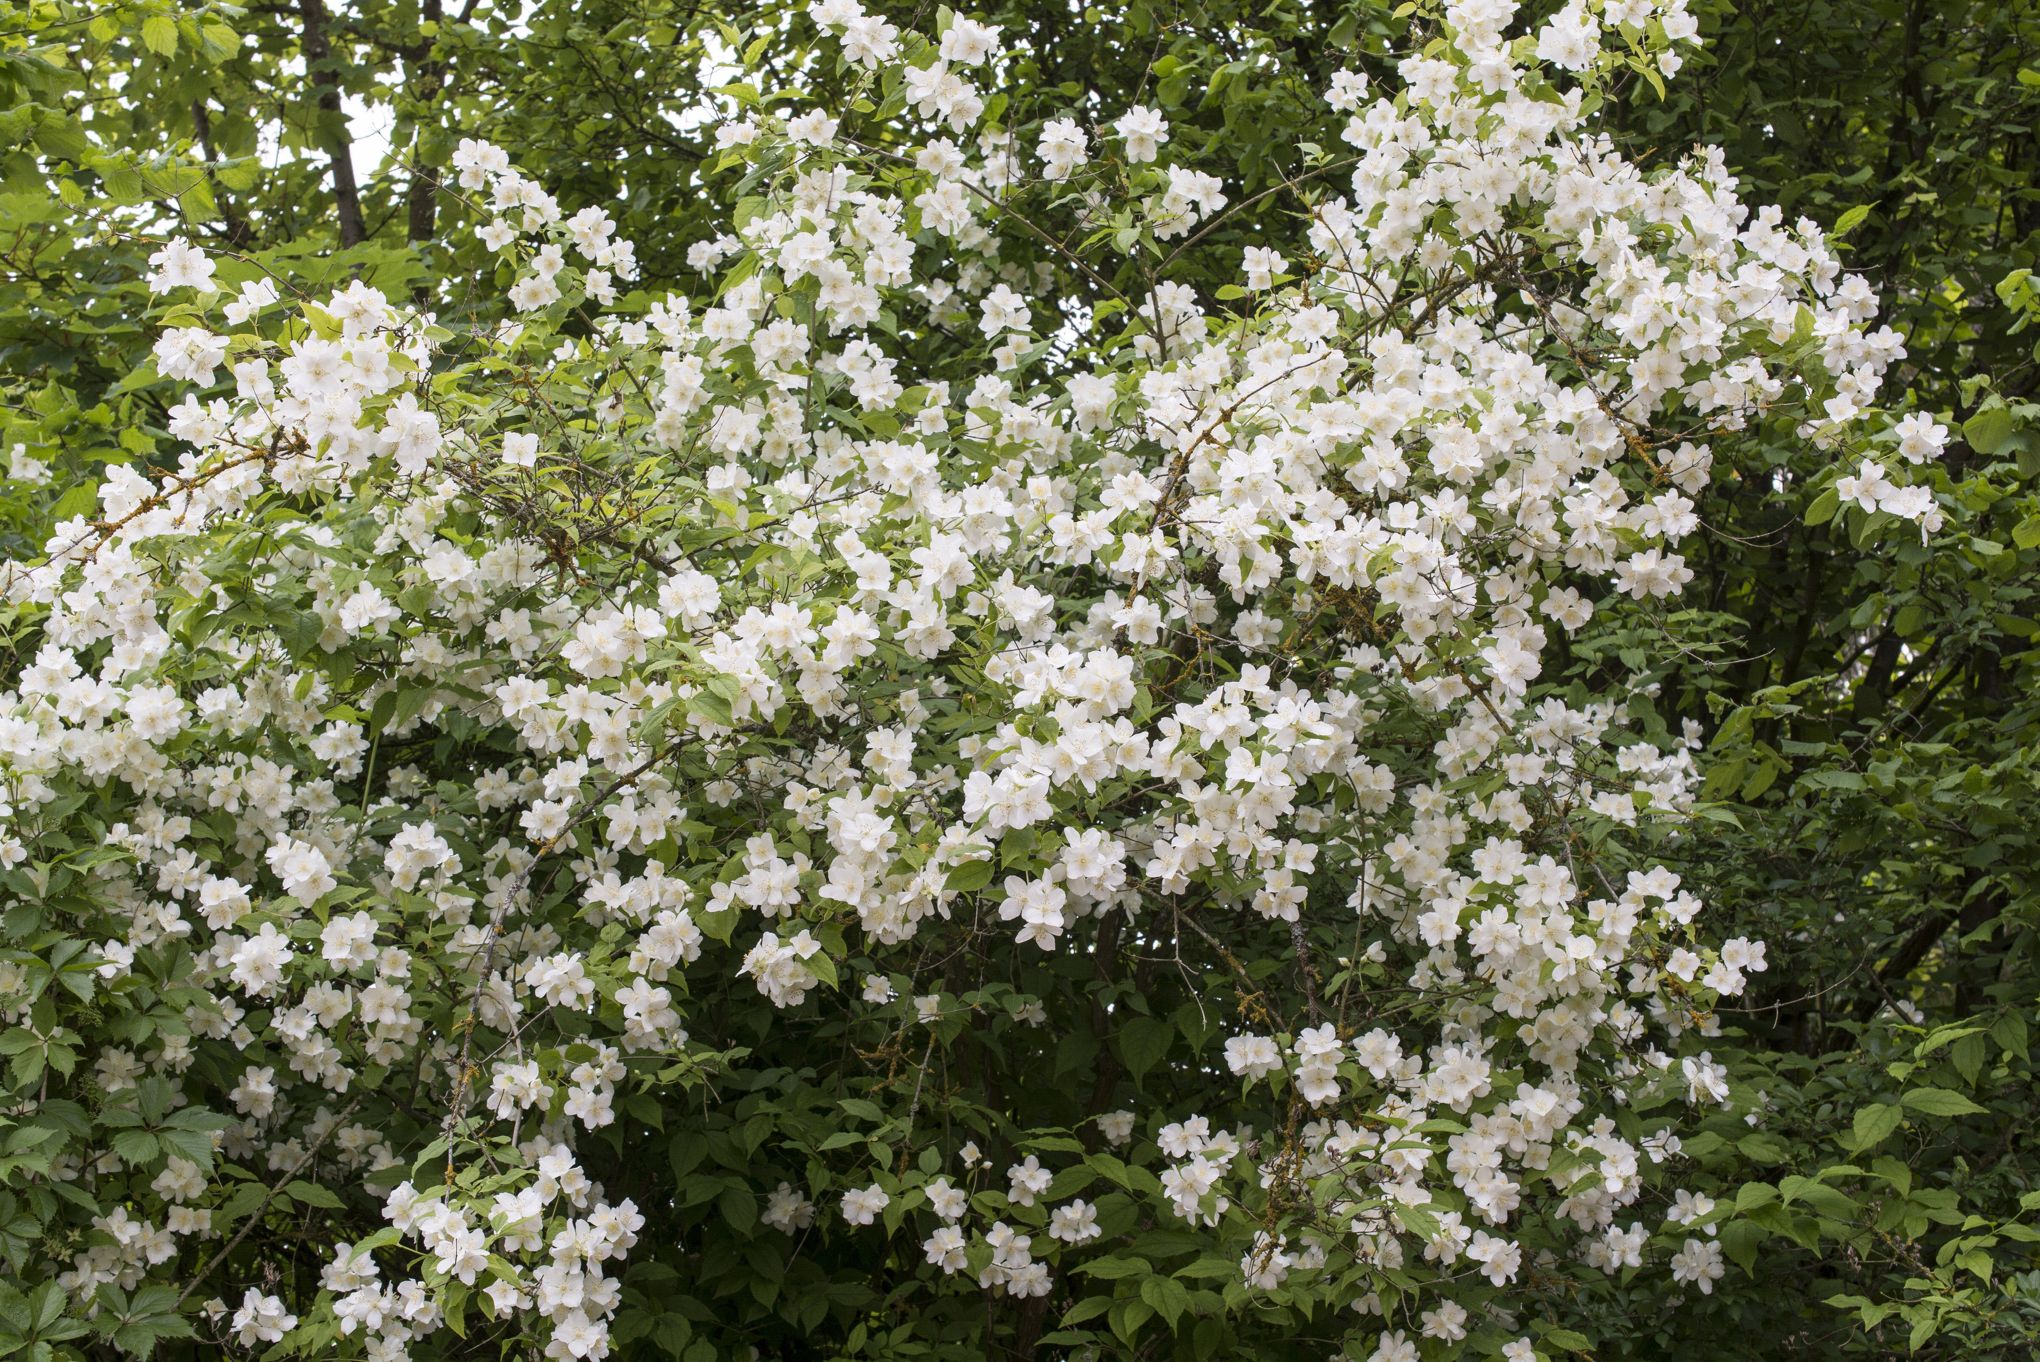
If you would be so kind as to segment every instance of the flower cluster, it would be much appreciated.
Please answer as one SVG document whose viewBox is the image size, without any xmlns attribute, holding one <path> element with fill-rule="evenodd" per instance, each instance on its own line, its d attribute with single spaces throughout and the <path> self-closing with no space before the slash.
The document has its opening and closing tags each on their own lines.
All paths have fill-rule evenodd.
<svg viewBox="0 0 2040 1362">
<path fill-rule="evenodd" d="M 399 1357 L 477 1313 L 531 1334 L 554 1359 L 608 1356 L 625 1264 L 666 1206 L 604 1189 L 599 1143 L 732 1058 L 696 1036 L 746 1000 L 787 1021 L 819 1010 L 931 1054 L 958 1032 L 948 960 L 969 952 L 1023 972 L 1126 948 L 1198 959 L 1246 1022 L 1192 1060 L 1157 1020 L 1198 1104 L 1133 1113 L 1108 1072 L 1080 1143 L 1011 1112 L 1004 1183 L 984 1153 L 871 1163 L 853 1138 L 756 1187 L 778 1232 L 888 1235 L 913 1216 L 930 1280 L 1033 1299 L 1132 1234 L 1133 1203 L 1226 1246 L 1245 1291 L 1324 1293 L 1358 1322 L 1354 1355 L 1394 1360 L 1500 1320 L 1538 1251 L 1613 1273 L 1655 1261 L 1704 1292 L 1723 1271 L 1702 1197 L 1647 1221 L 1677 1163 L 1677 1109 L 1736 1100 L 1704 1046 L 1713 1007 L 1766 965 L 1761 943 L 1709 941 L 1700 902 L 1646 852 L 1696 799 L 1698 725 L 1651 732 L 1625 703 L 1650 666 L 1597 694 L 1552 685 L 1602 612 L 1647 611 L 1678 594 L 1721 443 L 1778 422 L 1862 465 L 1834 486 L 1863 509 L 1932 527 L 1933 494 L 1907 474 L 1946 434 L 1916 417 L 1878 444 L 1869 404 L 1901 346 L 1811 224 L 1747 208 L 1713 152 L 1647 171 L 1596 130 L 1581 94 L 1617 28 L 1657 34 L 1645 58 L 1669 75 L 1691 22 L 1677 0 L 1570 3 L 1522 45 L 1502 0 L 1450 3 L 1392 92 L 1345 72 L 1325 94 L 1352 158 L 1324 172 L 1299 241 L 1243 249 L 1237 312 L 1166 276 L 1108 282 L 1127 343 L 1092 343 L 1043 292 L 1037 213 L 1118 222 L 1151 246 L 1227 223 L 1238 191 L 1186 158 L 1156 108 L 986 119 L 999 30 L 961 18 L 927 38 L 836 0 L 811 15 L 882 99 L 858 109 L 736 110 L 717 136 L 726 174 L 749 177 L 724 235 L 694 251 L 713 289 L 636 292 L 636 252 L 599 208 L 568 213 L 499 148 L 467 141 L 454 160 L 480 238 L 506 265 L 502 317 L 460 333 L 363 283 L 300 299 L 179 242 L 157 253 L 149 287 L 177 300 L 154 362 L 191 391 L 170 412 L 176 467 L 108 469 L 94 511 L 56 524 L 41 558 L 4 568 L 6 598 L 30 644 L 0 701 L 0 859 L 83 904 L 96 942 L 77 996 L 164 1001 L 175 1021 L 90 1056 L 101 1102 L 220 1113 L 188 1140 L 75 1159 L 50 1176 L 119 1187 L 126 1209 L 82 1227 L 62 1280 L 81 1299 L 206 1260 L 243 1168 L 371 1186 L 386 1228 L 330 1247 L 317 1284 L 289 1301 L 251 1287 L 224 1327 L 236 1341 Z M 1013 1001 L 1015 1021 L 1053 1028 L 1099 1003 L 1077 986 Z M 8 1020 L 49 1033 L 38 984 L 1 963 Z M 910 1055 L 897 1138 L 913 1141 L 923 1086 Z M 54 836 L 92 844 L 48 881 Z M 1101 1166 L 1122 1190 L 1076 1197 Z"/>
</svg>

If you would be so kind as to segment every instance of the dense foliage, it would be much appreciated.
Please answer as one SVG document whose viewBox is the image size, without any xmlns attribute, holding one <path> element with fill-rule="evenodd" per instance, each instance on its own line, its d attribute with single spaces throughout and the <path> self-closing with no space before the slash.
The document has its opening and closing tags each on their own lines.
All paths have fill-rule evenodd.
<svg viewBox="0 0 2040 1362">
<path fill-rule="evenodd" d="M 2027 4 L 1670 1 L 866 10 L 851 0 L 715 14 L 653 0 L 188 6 L 9 4 L 7 160 L 0 197 L 5 683 L 0 704 L 0 1355 L 766 1357 L 2029 1357 L 2040 1343 L 2040 1190 L 2032 1143 L 2040 433 L 2034 430 L 2040 16 Z"/>
</svg>

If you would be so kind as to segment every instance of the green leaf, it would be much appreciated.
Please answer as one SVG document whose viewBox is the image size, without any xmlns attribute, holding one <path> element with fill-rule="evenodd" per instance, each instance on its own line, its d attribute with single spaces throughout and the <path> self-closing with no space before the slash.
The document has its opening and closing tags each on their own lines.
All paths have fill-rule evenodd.
<svg viewBox="0 0 2040 1362">
<path fill-rule="evenodd" d="M 298 1203 L 324 1209 L 341 1209 L 344 1204 L 339 1196 L 327 1188 L 303 1179 L 294 1179 L 285 1186 L 284 1191 L 290 1198 Z"/>
<path fill-rule="evenodd" d="M 1725 1254 L 1748 1274 L 1754 1275 L 1758 1244 L 1768 1235 L 1763 1228 L 1747 1220 L 1737 1219 L 1721 1227 L 1720 1238 Z"/>
<path fill-rule="evenodd" d="M 129 1129 L 116 1132 L 111 1143 L 115 1152 L 125 1164 L 138 1167 L 152 1164 L 161 1154 L 160 1143 L 155 1135 L 139 1130 Z"/>
<path fill-rule="evenodd" d="M 1853 1118 L 1853 1150 L 1860 1152 L 1869 1150 L 1890 1136 L 1899 1126 L 1904 1115 L 1899 1107 L 1890 1104 L 1878 1103 L 1858 1109 Z"/>
<path fill-rule="evenodd" d="M 160 56 L 169 57 L 176 51 L 178 34 L 174 20 L 161 15 L 153 15 L 143 21 L 141 33 L 144 44 L 152 51 Z"/>
<path fill-rule="evenodd" d="M 1902 1096 L 1903 1103 L 1909 1108 L 1932 1115 L 1949 1117 L 1983 1113 L 1986 1109 L 1964 1096 L 1951 1090 L 1935 1087 L 1927 1087 L 1906 1091 Z"/>
<path fill-rule="evenodd" d="M 1146 1275 L 1150 1270 L 1147 1264 L 1137 1260 L 1113 1257 L 1105 1257 L 1081 1264 L 1075 1270 L 1100 1279 L 1114 1280 Z"/>
<path fill-rule="evenodd" d="M 1981 411 L 1962 423 L 1962 430 L 1966 441 L 1977 453 L 1987 457 L 1995 455 L 2010 438 L 2014 426 L 2011 412 L 2002 406 Z"/>
<path fill-rule="evenodd" d="M 1154 1313 L 1153 1308 L 1144 1301 L 1132 1299 L 1125 1299 L 1116 1302 L 1109 1313 L 1108 1322 L 1116 1335 L 1124 1342 L 1130 1343 L 1138 1330 Z"/>
<path fill-rule="evenodd" d="M 1133 1017 L 1120 1028 L 1119 1036 L 1120 1054 L 1129 1074 L 1137 1081 L 1159 1062 L 1168 1049 L 1173 1032 L 1168 1023 L 1147 1017 Z"/>
<path fill-rule="evenodd" d="M 945 878 L 945 887 L 953 892 L 966 893 L 982 889 L 990 883 L 994 873 L 994 867 L 989 857 L 964 862 L 950 869 Z"/>
<path fill-rule="evenodd" d="M 18 1335 L 24 1336 L 33 1332 L 36 1327 L 28 1300 L 9 1283 L 0 1280 L 0 1322 L 8 1326 Z"/>
<path fill-rule="evenodd" d="M 1746 1213 L 1761 1206 L 1777 1201 L 1779 1197 L 1778 1189 L 1769 1183 L 1753 1182 L 1745 1184 L 1738 1192 L 1735 1201 L 1735 1208 L 1738 1213 Z"/>
<path fill-rule="evenodd" d="M 725 1187 L 717 1199 L 718 1209 L 724 1219 L 735 1229 L 741 1233 L 748 1233 L 756 1222 L 758 1213 L 755 1194 L 747 1187 L 736 1183 Z"/>
<path fill-rule="evenodd" d="M 715 726 L 726 728 L 734 727 L 734 719 L 729 699 L 713 690 L 704 689 L 691 696 L 687 703 L 689 712 L 698 716 Z"/>
<path fill-rule="evenodd" d="M 1151 1276 L 1140 1282 L 1140 1298 L 1154 1308 L 1172 1330 L 1190 1303 L 1189 1291 L 1182 1284 L 1169 1277 Z"/>
<path fill-rule="evenodd" d="M 98 485 L 96 481 L 87 480 L 71 486 L 56 502 L 51 513 L 53 520 L 60 522 L 79 516 L 91 516 L 98 503 Z"/>
</svg>

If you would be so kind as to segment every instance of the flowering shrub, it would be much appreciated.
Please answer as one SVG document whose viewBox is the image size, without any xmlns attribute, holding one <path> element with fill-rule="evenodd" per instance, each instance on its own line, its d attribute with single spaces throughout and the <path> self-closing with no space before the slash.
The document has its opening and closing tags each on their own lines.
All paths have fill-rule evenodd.
<svg viewBox="0 0 2040 1362">
<path fill-rule="evenodd" d="M 283 1356 L 742 1354 L 970 1356 L 1040 1344 L 1114 1354 L 1166 1334 L 1196 1354 L 1548 1357 L 1587 1347 L 1564 1302 L 1640 1270 L 1707 1294 L 1725 1272 L 1714 1201 L 1683 1180 L 1682 1131 L 1750 1103 L 1711 1052 L 1715 1007 L 1766 967 L 1763 943 L 1718 935 L 1660 849 L 1701 836 L 1695 725 L 1669 728 L 1629 700 L 1654 659 L 1621 650 L 1592 689 L 1550 680 L 1611 619 L 1649 619 L 1680 592 L 1709 481 L 1770 476 L 1733 462 L 1739 432 L 1780 428 L 1827 451 L 1864 543 L 1934 531 L 1939 425 L 1872 407 L 1900 344 L 1812 225 L 1743 204 L 1718 154 L 1639 166 L 1595 126 L 1616 81 L 1672 76 L 1694 28 L 1680 3 L 1573 3 L 1523 33 L 1497 0 L 1424 10 L 1392 91 L 1342 73 L 1324 91 L 1345 145 L 1302 144 L 1287 195 L 1240 199 L 1125 92 L 1002 94 L 999 30 L 946 13 L 929 35 L 833 0 L 812 9 L 840 100 L 727 86 L 715 179 L 728 231 L 694 249 L 699 284 L 650 279 L 600 208 L 568 213 L 499 147 L 462 143 L 455 198 L 499 263 L 493 302 L 446 320 L 358 281 L 321 291 L 172 239 L 151 258 L 176 467 L 109 466 L 88 500 L 52 484 L 45 552 L 4 568 L 13 663 L 0 709 L 7 904 L 6 1310 L 20 1340 L 146 1353 L 164 1339 Z M 1303 212 L 1308 256 L 1252 245 L 1216 297 L 1170 279 L 1175 254 L 1219 224 Z M 728 1313 L 666 1308 L 679 1279 L 744 1286 Z M 1058 305 L 1064 271 L 1107 296 L 1082 312 Z M 1148 282 L 1128 293 L 1099 264 L 1123 256 Z"/>
</svg>

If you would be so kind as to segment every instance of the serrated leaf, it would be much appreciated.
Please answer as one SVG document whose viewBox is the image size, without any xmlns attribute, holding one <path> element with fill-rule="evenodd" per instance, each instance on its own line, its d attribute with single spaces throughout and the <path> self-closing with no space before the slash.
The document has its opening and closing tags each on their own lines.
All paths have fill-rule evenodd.
<svg viewBox="0 0 2040 1362">
<path fill-rule="evenodd" d="M 142 40 L 148 49 L 160 56 L 167 57 L 176 53 L 178 35 L 175 21 L 162 15 L 153 15 L 144 20 L 141 29 Z"/>
<path fill-rule="evenodd" d="M 1997 454 L 2010 438 L 2013 428 L 2013 419 L 2010 411 L 2001 406 L 1980 412 L 1963 422 L 1962 427 L 1965 440 L 1977 453 L 1987 457 Z"/>
<path fill-rule="evenodd" d="M 343 1205 L 342 1199 L 329 1189 L 304 1179 L 296 1179 L 289 1182 L 284 1190 L 291 1199 L 302 1204 L 325 1209 L 340 1209 Z"/>
<path fill-rule="evenodd" d="M 1935 1087 L 1927 1087 L 1906 1091 L 1901 1098 L 1906 1107 L 1931 1115 L 1950 1117 L 1983 1113 L 1985 1109 L 1968 1098 L 1951 1090 Z"/>
<path fill-rule="evenodd" d="M 1744 1269 L 1746 1273 L 1754 1275 L 1758 1245 L 1768 1234 L 1763 1228 L 1746 1220 L 1733 1220 L 1720 1230 L 1720 1238 L 1725 1254 Z"/>
<path fill-rule="evenodd" d="M 1168 1023 L 1147 1017 L 1133 1017 L 1119 1029 L 1119 1046 L 1122 1059 L 1130 1075 L 1137 1081 L 1157 1064 L 1169 1048 L 1173 1030 Z"/>
<path fill-rule="evenodd" d="M 1189 1292 L 1182 1284 L 1169 1277 L 1151 1276 L 1140 1283 L 1140 1297 L 1158 1313 L 1172 1329 L 1190 1304 Z"/>
<path fill-rule="evenodd" d="M 958 893 L 971 892 L 982 889 L 988 885 L 993 877 L 994 867 L 989 858 L 967 861 L 953 867 L 948 871 L 944 882 L 947 889 Z"/>
<path fill-rule="evenodd" d="M 1145 1263 L 1129 1259 L 1109 1257 L 1090 1261 L 1078 1266 L 1076 1270 L 1090 1276 L 1108 1280 L 1114 1280 L 1145 1275 L 1150 1271 Z"/>
<path fill-rule="evenodd" d="M 723 1218 L 740 1233 L 748 1233 L 757 1220 L 756 1197 L 748 1187 L 733 1184 L 724 1188 L 717 1198 L 718 1209 Z"/>
<path fill-rule="evenodd" d="M 1903 1111 L 1898 1107 L 1890 1104 L 1878 1103 L 1858 1109 L 1854 1116 L 1852 1130 L 1854 1142 L 1852 1148 L 1859 1153 L 1873 1148 L 1891 1135 L 1903 1121 Z"/>
</svg>

